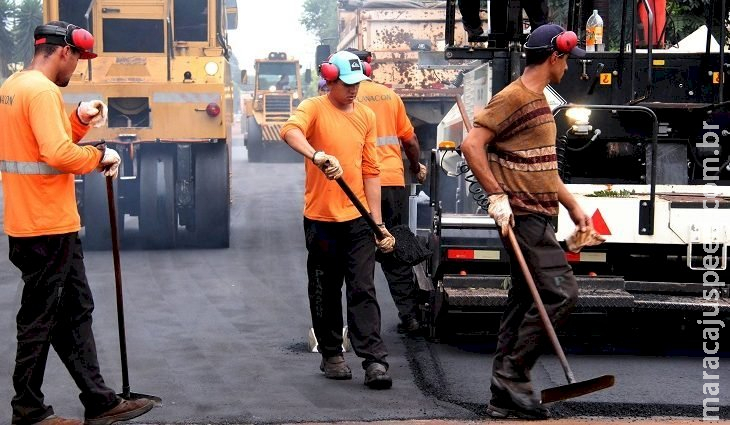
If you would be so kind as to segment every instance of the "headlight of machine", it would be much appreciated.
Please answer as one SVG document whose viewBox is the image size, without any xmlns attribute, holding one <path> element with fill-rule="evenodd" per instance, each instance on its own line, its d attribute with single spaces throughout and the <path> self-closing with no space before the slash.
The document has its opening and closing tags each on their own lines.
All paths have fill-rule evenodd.
<svg viewBox="0 0 730 425">
<path fill-rule="evenodd" d="M 215 75 L 218 71 L 219 68 L 217 63 L 213 62 L 209 62 L 207 63 L 206 63 L 204 68 L 206 73 L 210 76 L 211 76 Z"/>
</svg>

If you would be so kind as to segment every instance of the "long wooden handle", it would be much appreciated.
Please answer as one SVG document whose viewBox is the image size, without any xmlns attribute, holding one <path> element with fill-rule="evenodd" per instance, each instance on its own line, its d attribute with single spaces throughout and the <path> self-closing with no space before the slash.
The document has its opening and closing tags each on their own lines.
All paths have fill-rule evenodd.
<svg viewBox="0 0 730 425">
<path fill-rule="evenodd" d="M 513 251 L 516 257 L 531 293 L 546 331 L 563 368 L 567 379 L 570 384 L 575 383 L 576 381 L 565 356 L 553 326 L 543 304 L 538 291 L 517 241 L 511 227 L 509 227 L 507 236 Z"/>
<path fill-rule="evenodd" d="M 384 235 L 382 231 L 364 206 L 343 179 L 342 177 L 335 179 L 336 181 L 354 205 L 365 219 L 377 237 L 379 239 L 383 239 Z"/>
</svg>

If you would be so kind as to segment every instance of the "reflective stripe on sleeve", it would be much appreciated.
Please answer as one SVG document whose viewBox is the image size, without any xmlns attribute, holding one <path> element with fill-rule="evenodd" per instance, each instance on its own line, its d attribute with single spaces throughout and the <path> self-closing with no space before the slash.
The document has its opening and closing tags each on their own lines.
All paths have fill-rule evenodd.
<svg viewBox="0 0 730 425">
<path fill-rule="evenodd" d="M 399 145 L 400 143 L 399 139 L 395 136 L 381 136 L 377 138 L 377 146 L 395 145 Z"/>
<path fill-rule="evenodd" d="M 54 168 L 47 164 L 42 162 L 28 162 L 14 161 L 0 160 L 0 172 L 12 174 L 33 175 L 49 175 L 68 174 Z"/>
</svg>

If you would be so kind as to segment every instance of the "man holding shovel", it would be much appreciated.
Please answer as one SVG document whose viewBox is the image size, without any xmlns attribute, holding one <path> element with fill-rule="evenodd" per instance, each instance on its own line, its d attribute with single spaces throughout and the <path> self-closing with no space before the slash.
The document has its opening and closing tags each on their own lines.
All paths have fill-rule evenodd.
<svg viewBox="0 0 730 425">
<path fill-rule="evenodd" d="M 577 47 L 577 36 L 557 25 L 547 24 L 534 30 L 525 44 L 526 68 L 520 77 L 494 96 L 483 110 L 475 116 L 474 126 L 460 147 L 471 169 L 489 196 L 488 214 L 495 220 L 504 241 L 512 228 L 552 323 L 557 326 L 565 320 L 577 301 L 578 291 L 576 280 L 556 237 L 550 220 L 558 214 L 559 204 L 563 204 L 579 231 L 590 231 L 591 221 L 559 178 L 555 146 L 556 126 L 543 91 L 548 84 L 560 82 L 567 68 L 567 58 L 570 53 L 581 57 L 585 52 Z M 525 279 L 519 268 L 514 252 L 509 248 L 510 253 L 512 286 L 509 291 L 506 309 L 501 321 L 491 380 L 492 395 L 487 412 L 490 416 L 500 418 L 511 416 L 535 419 L 547 418 L 550 414 L 534 393 L 529 374 L 547 340 L 545 330 Z"/>
<path fill-rule="evenodd" d="M 67 86 L 79 59 L 92 59 L 93 36 L 85 30 L 61 21 L 53 21 L 35 28 L 35 53 L 31 64 L 24 70 L 11 76 L 0 88 L 0 168 L 5 199 L 5 228 L 9 241 L 10 261 L 21 271 L 24 284 L 17 318 L 17 350 L 13 382 L 15 393 L 12 402 L 12 424 L 81 425 L 83 421 L 56 417 L 52 407 L 45 404 L 41 389 L 49 348 L 53 347 L 81 391 L 80 400 L 84 406 L 86 425 L 106 425 L 140 416 L 152 408 L 152 401 L 145 399 L 123 401 L 105 383 L 99 368 L 92 326 L 93 299 L 86 275 L 79 236 L 80 220 L 75 201 L 74 174 L 86 174 L 98 169 L 110 178 L 117 175 L 120 157 L 113 149 L 75 144 L 94 126 L 104 125 L 107 107 L 99 100 L 83 102 L 68 116 L 59 88 Z"/>
<path fill-rule="evenodd" d="M 382 223 L 381 208 L 380 172 L 376 150 L 376 130 L 375 115 L 370 109 L 355 101 L 360 82 L 368 79 L 365 73 L 365 64 L 350 52 L 340 51 L 320 65 L 320 72 L 330 90 L 327 95 L 304 100 L 282 128 L 280 134 L 287 144 L 305 157 L 305 189 L 304 228 L 307 251 L 308 293 L 314 331 L 322 357 L 320 368 L 328 379 L 351 379 L 352 375 L 341 351 L 343 322 L 341 304 L 341 291 L 343 279 L 346 285 L 348 328 L 353 349 L 363 360 L 362 365 L 365 370 L 365 385 L 374 389 L 389 389 L 393 382 L 388 374 L 387 351 L 381 336 L 381 317 L 374 286 L 375 247 L 384 252 L 391 252 L 396 242 Z M 381 227 L 383 238 L 376 240 L 365 219 L 334 180 L 342 179 L 361 202 L 367 206 L 372 217 Z"/>
</svg>

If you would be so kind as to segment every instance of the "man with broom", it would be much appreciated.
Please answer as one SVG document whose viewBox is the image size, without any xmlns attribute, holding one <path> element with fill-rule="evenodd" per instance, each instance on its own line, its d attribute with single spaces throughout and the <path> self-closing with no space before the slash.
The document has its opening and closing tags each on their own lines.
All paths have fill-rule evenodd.
<svg viewBox="0 0 730 425">
<path fill-rule="evenodd" d="M 534 30 L 525 44 L 526 68 L 520 77 L 494 96 L 483 110 L 475 116 L 474 126 L 460 147 L 472 171 L 489 196 L 488 213 L 495 221 L 504 240 L 512 228 L 552 323 L 557 326 L 566 319 L 577 301 L 578 291 L 576 280 L 556 236 L 550 220 L 558 214 L 559 203 L 564 206 L 579 231 L 597 240 L 601 238 L 591 230 L 591 221 L 559 178 L 555 146 L 556 126 L 543 91 L 549 83 L 559 83 L 567 69 L 568 54 L 582 56 L 586 53 L 577 46 L 577 35 L 554 24 L 546 24 Z M 512 266 L 511 282 L 506 308 L 501 321 L 491 380 L 491 399 L 486 413 L 496 418 L 512 416 L 533 419 L 545 419 L 550 415 L 533 391 L 530 374 L 547 339 L 539 314 L 527 284 L 517 265 L 515 253 L 508 249 Z"/>
<path fill-rule="evenodd" d="M 342 327 L 341 291 L 344 279 L 346 289 L 348 330 L 354 352 L 363 359 L 362 366 L 365 371 L 364 384 L 373 389 L 391 388 L 392 380 L 388 372 L 387 351 L 381 336 L 381 316 L 374 285 L 375 249 L 390 253 L 396 242 L 382 223 L 381 210 L 380 172 L 376 151 L 376 130 L 375 115 L 369 108 L 355 101 L 360 82 L 369 79 L 364 72 L 365 66 L 353 53 L 340 50 L 320 65 L 320 72 L 330 90 L 327 95 L 304 100 L 279 133 L 290 147 L 304 156 L 306 177 L 305 188 L 304 229 L 307 251 L 308 294 L 314 331 L 322 358 L 320 368 L 328 379 L 352 379 L 352 373 L 342 353 Z M 367 205 L 370 215 L 379 224 L 383 237 L 376 241 L 366 220 L 335 181 L 342 179 L 361 203 Z"/>
</svg>

